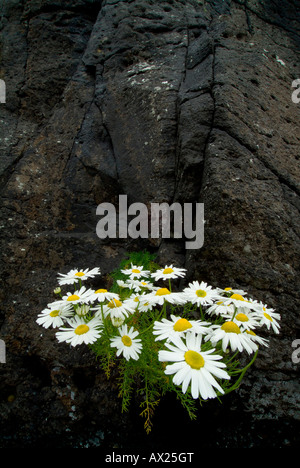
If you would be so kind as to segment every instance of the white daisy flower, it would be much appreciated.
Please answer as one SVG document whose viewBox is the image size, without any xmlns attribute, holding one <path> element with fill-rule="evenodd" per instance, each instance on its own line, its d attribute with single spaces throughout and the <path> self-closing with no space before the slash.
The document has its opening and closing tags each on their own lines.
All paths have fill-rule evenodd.
<svg viewBox="0 0 300 468">
<path fill-rule="evenodd" d="M 63 296 L 61 300 L 52 303 L 55 307 L 56 305 L 69 304 L 75 304 L 92 302 L 93 298 L 92 297 L 94 293 L 94 291 L 90 289 L 86 289 L 86 288 L 87 287 L 83 286 L 78 290 L 74 292 L 69 292 L 64 296 Z"/>
<path fill-rule="evenodd" d="M 250 311 L 246 311 L 247 313 L 242 312 L 238 310 L 236 314 L 232 320 L 238 325 L 241 330 L 241 331 L 254 329 L 258 327 L 259 325 L 255 315 Z"/>
<path fill-rule="evenodd" d="M 129 284 L 126 284 L 128 283 L 122 280 L 117 280 L 117 283 L 120 288 L 129 288 Z"/>
<path fill-rule="evenodd" d="M 174 279 L 180 277 L 184 277 L 185 275 L 186 269 L 180 268 L 178 268 L 172 265 L 167 266 L 166 264 L 165 268 L 156 270 L 156 272 L 152 273 L 151 274 L 155 281 L 157 281 L 161 279 L 165 280 L 168 279 Z"/>
<path fill-rule="evenodd" d="M 119 295 L 118 294 L 107 291 L 107 289 L 96 289 L 91 296 L 91 300 L 94 301 L 96 300 L 97 301 L 101 303 L 106 301 L 107 300 L 118 299 L 119 297 Z"/>
<path fill-rule="evenodd" d="M 232 316 L 235 310 L 235 307 L 231 304 L 225 305 L 222 299 L 221 301 L 218 301 L 214 304 L 207 308 L 206 313 L 209 315 L 215 315 L 225 317 Z"/>
<path fill-rule="evenodd" d="M 269 331 L 271 327 L 275 333 L 279 334 L 280 325 L 278 322 L 281 318 L 280 314 L 276 313 L 273 308 L 269 308 L 265 305 L 261 303 L 258 303 L 255 309 L 256 316 L 259 322 L 259 326 L 265 325 Z"/>
<path fill-rule="evenodd" d="M 117 349 L 116 355 L 120 356 L 121 353 L 127 361 L 131 358 L 137 361 L 142 348 L 141 339 L 137 338 L 139 332 L 135 331 L 132 326 L 128 331 L 127 323 L 119 329 L 120 336 L 115 337 L 111 338 L 111 347 L 116 347 Z"/>
<path fill-rule="evenodd" d="M 129 298 L 125 299 L 122 301 L 124 306 L 126 307 L 126 306 L 130 307 L 130 309 L 136 310 L 138 307 L 140 300 L 140 295 L 138 294 L 132 294 Z"/>
<path fill-rule="evenodd" d="M 146 281 L 140 280 L 135 280 L 129 279 L 126 281 L 127 287 L 128 287 L 134 291 L 137 292 L 144 290 L 149 290 L 153 291 L 158 289 L 158 287 L 155 287 L 151 282 L 144 280 Z"/>
<path fill-rule="evenodd" d="M 170 316 L 171 320 L 166 319 L 164 318 L 160 321 L 155 321 L 153 328 L 153 334 L 156 335 L 155 341 L 162 340 L 172 341 L 173 338 L 178 336 L 180 337 L 184 335 L 188 332 L 193 332 L 201 334 L 207 334 L 207 326 L 211 324 L 208 322 L 202 322 L 199 320 L 188 320 L 179 316 L 175 316 L 171 314 Z"/>
<path fill-rule="evenodd" d="M 234 294 L 238 294 L 244 296 L 248 293 L 243 290 L 238 289 L 234 289 L 230 287 L 227 287 L 223 289 L 219 289 L 218 287 L 218 292 L 224 294 L 230 294 L 230 295 Z"/>
<path fill-rule="evenodd" d="M 230 347 L 233 352 L 237 350 L 241 351 L 246 350 L 250 354 L 257 350 L 257 346 L 251 339 L 249 335 L 241 331 L 240 327 L 234 322 L 230 320 L 221 325 L 213 325 L 211 328 L 210 334 L 205 336 L 205 341 L 210 340 L 213 345 L 217 344 L 220 340 L 222 343 L 222 349 L 224 352 Z"/>
<path fill-rule="evenodd" d="M 73 269 L 71 270 L 66 274 L 59 273 L 58 276 L 58 283 L 61 285 L 69 284 L 73 284 L 78 281 L 81 280 L 85 280 L 89 278 L 94 278 L 95 276 L 100 274 L 100 270 L 97 266 L 95 269 L 89 270 L 88 268 L 84 270 Z"/>
<path fill-rule="evenodd" d="M 214 289 L 206 283 L 202 281 L 200 284 L 198 281 L 194 281 L 191 283 L 189 283 L 188 287 L 183 290 L 184 293 L 188 301 L 199 306 L 202 305 L 212 305 L 215 300 L 222 299 L 218 293 L 216 289 Z"/>
<path fill-rule="evenodd" d="M 143 270 L 143 266 L 138 266 L 131 264 L 131 268 L 121 270 L 122 273 L 128 275 L 130 279 L 141 278 L 149 276 L 150 272 L 151 271 L 145 270 Z"/>
<path fill-rule="evenodd" d="M 36 322 L 45 328 L 51 327 L 55 328 L 59 327 L 63 325 L 66 319 L 74 315 L 74 308 L 70 305 L 61 305 L 56 308 L 50 307 L 43 310 L 38 316 Z"/>
<path fill-rule="evenodd" d="M 259 336 L 252 330 L 246 330 L 246 332 L 252 340 L 260 345 L 262 345 L 268 347 L 268 340 L 264 338 Z"/>
<path fill-rule="evenodd" d="M 103 313 L 105 317 L 110 316 L 112 320 L 112 318 L 120 318 L 124 319 L 130 314 L 134 313 L 135 309 L 132 307 L 130 303 L 127 303 L 123 302 L 119 299 L 112 299 L 109 303 L 104 305 L 103 308 Z M 97 309 L 96 307 L 97 313 L 96 311 L 95 316 L 97 316 L 101 315 L 101 309 Z"/>
<path fill-rule="evenodd" d="M 139 296 L 138 308 L 139 312 L 148 312 L 148 311 L 153 309 L 154 306 L 157 305 L 152 302 L 151 301 L 152 294 L 150 293 L 144 293 Z"/>
<path fill-rule="evenodd" d="M 183 294 L 174 292 L 174 293 L 170 292 L 168 288 L 158 288 L 156 292 L 151 294 L 151 293 L 148 294 L 149 302 L 154 305 L 163 305 L 165 301 L 170 303 L 173 304 L 182 304 L 186 302 L 186 300 Z"/>
<path fill-rule="evenodd" d="M 129 299 L 125 300 L 124 303 L 129 304 L 135 309 L 139 311 L 140 312 L 145 312 L 151 310 L 154 306 L 154 304 L 150 302 L 149 296 L 150 297 L 152 296 L 147 293 L 144 292 L 140 294 L 136 293 L 132 294 Z"/>
<path fill-rule="evenodd" d="M 81 317 L 75 316 L 73 320 L 68 320 L 69 328 L 65 327 L 61 327 L 59 332 L 56 333 L 56 336 L 59 342 L 67 342 L 72 346 L 76 346 L 84 343 L 86 344 L 90 344 L 96 341 L 101 335 L 100 329 L 102 325 L 101 319 L 95 317 L 87 322 Z"/>
<path fill-rule="evenodd" d="M 139 312 L 147 312 L 153 309 L 154 306 L 155 308 L 155 304 L 149 302 L 145 294 L 145 296 L 141 298 L 139 302 L 138 307 Z"/>
<path fill-rule="evenodd" d="M 224 303 L 227 305 L 232 304 L 236 307 L 242 309 L 253 309 L 255 306 L 256 302 L 251 300 L 252 299 L 246 299 L 241 295 L 237 293 L 233 293 L 230 297 L 226 298 L 224 298 Z"/>
<path fill-rule="evenodd" d="M 226 379 L 230 379 L 230 375 L 223 369 L 227 366 L 222 362 L 218 362 L 223 358 L 219 355 L 213 354 L 215 350 L 202 351 L 201 346 L 202 338 L 201 334 L 195 335 L 193 332 L 186 335 L 185 343 L 181 338 L 177 337 L 173 344 L 167 343 L 165 345 L 170 351 L 163 350 L 159 351 L 159 361 L 174 363 L 165 367 L 165 375 L 174 375 L 173 382 L 176 385 L 182 385 L 182 390 L 185 394 L 191 383 L 191 395 L 195 399 L 200 397 L 205 400 L 209 398 L 215 398 L 217 395 L 216 390 L 223 394 L 224 392 L 222 388 L 215 378 Z"/>
</svg>

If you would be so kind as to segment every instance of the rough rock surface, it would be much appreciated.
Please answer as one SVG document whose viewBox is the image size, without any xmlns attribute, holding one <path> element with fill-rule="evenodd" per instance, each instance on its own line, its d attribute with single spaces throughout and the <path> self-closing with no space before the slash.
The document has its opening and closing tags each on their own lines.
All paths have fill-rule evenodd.
<svg viewBox="0 0 300 468">
<path fill-rule="evenodd" d="M 0 336 L 6 344 L 6 364 L 0 363 L 0 448 L 60 447 L 65 448 L 115 447 L 194 451 L 203 448 L 296 447 L 299 442 L 299 364 L 292 363 L 292 342 L 299 337 L 299 196 L 300 188 L 299 165 L 299 105 L 291 101 L 292 81 L 300 77 L 300 16 L 297 1 L 145 0 L 37 0 L 27 1 L 8 0 L 1 5 L 1 74 L 7 85 L 6 104 L 0 104 L 1 120 L 1 289 Z M 129 414 L 120 414 L 116 387 L 99 372 L 90 351 L 58 345 L 51 331 L 44 332 L 35 322 L 37 314 L 46 306 L 56 281 L 57 272 L 65 272 L 74 267 L 101 267 L 103 276 L 117 266 L 126 251 L 144 248 L 156 252 L 162 264 L 169 262 L 188 269 L 190 278 L 202 279 L 215 286 L 238 286 L 276 309 L 282 316 L 280 335 L 272 335 L 270 349 L 261 353 L 239 390 L 222 403 L 208 402 L 202 410 L 198 422 L 190 422 L 176 400 L 167 399 L 158 410 L 152 434 L 146 437 L 134 407 Z M 105 200 L 117 205 L 119 194 L 128 194 L 128 202 L 203 202 L 205 207 L 205 243 L 200 250 L 185 250 L 184 240 L 119 239 L 101 240 L 96 236 L 96 207 Z"/>
</svg>

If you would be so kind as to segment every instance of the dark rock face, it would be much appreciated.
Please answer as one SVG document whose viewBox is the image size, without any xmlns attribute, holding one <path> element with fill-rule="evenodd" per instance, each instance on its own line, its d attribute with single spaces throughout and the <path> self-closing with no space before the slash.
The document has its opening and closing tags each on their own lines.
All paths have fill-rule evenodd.
<svg viewBox="0 0 300 468">
<path fill-rule="evenodd" d="M 1 337 L 6 343 L 7 363 L 0 364 L 1 444 L 2 448 L 43 446 L 66 448 L 105 447 L 159 447 L 166 451 L 180 447 L 190 451 L 205 447 L 292 447 L 299 443 L 299 365 L 292 362 L 292 342 L 299 337 L 299 158 L 299 105 L 291 101 L 292 81 L 299 77 L 299 9 L 295 0 L 282 2 L 170 0 L 42 1 L 21 2 L 7 0 L 1 8 L 1 76 L 7 87 L 6 104 L 1 104 Z M 240 388 L 223 403 L 207 403 L 197 423 L 190 423 L 176 401 L 166 401 L 159 410 L 152 435 L 144 437 L 141 420 L 134 412 L 121 415 L 114 380 L 107 382 L 87 349 L 71 349 L 56 342 L 54 333 L 43 331 L 35 322 L 37 314 L 50 302 L 57 274 L 73 268 L 100 267 L 104 276 L 119 264 L 125 251 L 143 249 L 158 252 L 158 261 L 188 268 L 189 278 L 202 279 L 216 287 L 236 286 L 273 307 L 281 314 L 281 334 L 271 337 L 270 348 L 262 352 Z M 184 239 L 99 239 L 96 234 L 96 207 L 103 202 L 118 203 L 118 194 L 127 194 L 130 202 L 203 202 L 205 207 L 205 243 L 200 250 L 185 250 Z"/>
</svg>

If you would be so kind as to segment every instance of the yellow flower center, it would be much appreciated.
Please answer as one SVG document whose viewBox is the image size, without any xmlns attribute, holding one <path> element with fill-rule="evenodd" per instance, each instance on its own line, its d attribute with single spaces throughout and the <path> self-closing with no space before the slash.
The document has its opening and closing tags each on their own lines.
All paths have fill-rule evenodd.
<svg viewBox="0 0 300 468">
<path fill-rule="evenodd" d="M 203 297 L 202 298 L 206 296 L 207 295 L 206 291 L 200 289 L 196 291 L 196 295 L 199 297 Z"/>
<path fill-rule="evenodd" d="M 245 322 L 249 321 L 249 319 L 246 314 L 242 313 L 238 313 L 236 316 L 236 318 L 238 321 Z"/>
<path fill-rule="evenodd" d="M 126 335 L 124 335 L 121 340 L 125 346 L 130 347 L 132 345 L 132 341 L 130 337 Z"/>
<path fill-rule="evenodd" d="M 116 299 L 114 299 L 108 303 L 108 307 L 111 308 L 119 307 L 122 306 L 122 302 Z"/>
<path fill-rule="evenodd" d="M 269 320 L 272 322 L 273 321 L 271 316 L 269 314 L 265 312 L 263 315 Z"/>
<path fill-rule="evenodd" d="M 244 301 L 244 298 L 239 294 L 234 294 L 229 298 L 237 300 Z"/>
<path fill-rule="evenodd" d="M 52 317 L 57 317 L 59 314 L 59 310 L 52 310 L 49 315 Z"/>
<path fill-rule="evenodd" d="M 89 331 L 89 327 L 85 324 L 82 324 L 78 326 L 77 327 L 75 330 L 75 334 L 80 335 L 87 333 Z"/>
<path fill-rule="evenodd" d="M 162 296 L 170 294 L 170 291 L 166 288 L 161 288 L 157 290 L 155 295 Z"/>
<path fill-rule="evenodd" d="M 246 334 L 247 333 L 251 335 L 256 336 L 256 334 L 251 330 L 246 330 Z"/>
<path fill-rule="evenodd" d="M 134 300 L 134 302 L 139 302 L 139 297 L 136 297 Z"/>
<path fill-rule="evenodd" d="M 138 269 L 132 269 L 132 272 L 135 273 L 140 273 L 140 270 Z"/>
<path fill-rule="evenodd" d="M 223 301 L 219 301 L 218 300 L 217 305 L 219 305 L 223 304 Z"/>
<path fill-rule="evenodd" d="M 169 274 L 173 272 L 174 270 L 171 268 L 166 268 L 163 270 L 163 274 Z"/>
<path fill-rule="evenodd" d="M 202 356 L 197 352 L 192 350 L 187 350 L 189 351 L 185 352 L 184 357 L 186 362 L 191 368 L 200 370 L 199 369 L 204 366 L 205 362 Z"/>
<path fill-rule="evenodd" d="M 174 330 L 179 332 L 184 331 L 190 328 L 192 328 L 192 326 L 190 322 L 184 318 L 181 318 L 177 320 L 173 327 Z"/>
<path fill-rule="evenodd" d="M 85 275 L 83 272 L 79 272 L 75 273 L 75 276 L 81 277 Z"/>
<path fill-rule="evenodd" d="M 94 292 L 96 293 L 105 293 L 108 291 L 105 289 L 99 289 Z"/>
<path fill-rule="evenodd" d="M 231 287 L 227 287 L 223 290 L 228 291 L 232 290 L 232 288 Z"/>
<path fill-rule="evenodd" d="M 221 329 L 225 331 L 227 333 L 233 333 L 240 334 L 241 332 L 238 326 L 238 325 L 231 321 L 227 321 L 229 322 L 225 322 L 221 327 Z"/>
<path fill-rule="evenodd" d="M 79 296 L 75 294 L 76 295 L 70 295 L 67 299 L 67 301 L 72 301 L 79 300 L 80 298 Z"/>
</svg>

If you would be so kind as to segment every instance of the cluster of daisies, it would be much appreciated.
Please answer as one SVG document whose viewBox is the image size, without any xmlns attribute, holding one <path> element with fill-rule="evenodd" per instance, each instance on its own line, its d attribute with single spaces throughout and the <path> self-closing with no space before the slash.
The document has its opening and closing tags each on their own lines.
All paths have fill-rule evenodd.
<svg viewBox="0 0 300 468">
<path fill-rule="evenodd" d="M 279 326 L 280 315 L 262 303 L 247 297 L 247 293 L 242 290 L 213 288 L 204 282 L 192 281 L 180 292 L 173 291 L 172 280 L 185 277 L 187 270 L 170 265 L 152 272 L 141 266 L 131 264 L 130 268 L 122 269 L 125 280 L 117 280 L 118 293 L 102 289 L 95 290 L 86 288 L 83 282 L 100 274 L 100 268 L 80 270 L 71 270 L 68 274 L 58 274 L 59 287 L 54 290 L 59 299 L 51 303 L 38 315 L 37 323 L 46 328 L 57 328 L 56 336 L 59 342 L 65 342 L 73 346 L 83 344 L 92 344 L 101 339 L 102 334 L 108 329 L 104 326 L 108 320 L 113 330 L 109 339 L 111 348 L 116 348 L 116 356 L 131 360 L 137 361 L 145 350 L 143 339 L 143 330 L 136 329 L 135 324 L 139 321 L 129 320 L 135 315 L 151 313 L 154 318 L 150 331 L 154 341 L 163 344 L 157 354 L 165 374 L 173 376 L 173 383 L 182 387 L 183 394 L 189 389 L 193 398 L 209 399 L 225 393 L 219 381 L 231 379 L 222 356 L 228 352 L 245 352 L 250 355 L 258 350 L 259 345 L 268 346 L 268 340 L 256 334 L 256 330 L 263 326 L 279 334 Z M 63 294 L 60 287 L 73 285 L 74 291 Z M 193 320 L 186 311 L 194 311 Z"/>
</svg>

